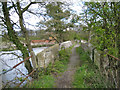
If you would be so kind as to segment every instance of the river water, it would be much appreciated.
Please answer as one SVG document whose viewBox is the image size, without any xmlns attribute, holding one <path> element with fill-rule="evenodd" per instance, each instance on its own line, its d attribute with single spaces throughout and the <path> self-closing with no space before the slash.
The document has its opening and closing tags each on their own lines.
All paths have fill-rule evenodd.
<svg viewBox="0 0 120 90">
<path fill-rule="evenodd" d="M 19 81 L 23 80 L 21 79 L 26 77 L 24 76 L 28 74 L 28 72 L 26 68 L 25 67 L 23 62 L 22 64 L 21 64 L 11 71 L 7 72 L 6 74 L 2 75 L 2 79 L 3 87 L 8 86 L 13 87 L 19 83 L 21 82 Z M 9 69 L 23 60 L 22 58 L 18 58 L 18 57 L 12 54 L 8 54 L 9 53 L 14 53 L 19 56 L 22 56 L 22 54 L 20 50 L 16 50 L 12 51 L 2 51 L 0 52 L 1 57 L 0 55 L 0 65 L 2 65 L 2 71 L 8 70 Z M 42 51 L 48 47 L 40 47 L 38 48 L 33 48 L 33 50 L 35 53 L 36 56 L 37 54 L 38 53 Z M 23 85 L 28 81 L 26 81 L 21 85 Z M 3 55 L 1 55 L 2 54 L 4 54 L 2 53 L 7 53 Z M 31 79 L 30 76 L 29 79 Z"/>
</svg>

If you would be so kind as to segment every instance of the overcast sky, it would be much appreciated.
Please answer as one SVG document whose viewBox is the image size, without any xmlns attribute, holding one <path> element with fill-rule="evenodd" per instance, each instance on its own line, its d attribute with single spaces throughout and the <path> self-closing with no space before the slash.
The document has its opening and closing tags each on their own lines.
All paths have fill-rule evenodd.
<svg viewBox="0 0 120 90">
<path fill-rule="evenodd" d="M 80 0 L 73 0 L 73 1 L 69 3 L 71 3 L 70 8 L 74 10 L 76 14 L 78 14 L 79 15 L 82 11 L 83 4 L 82 3 Z M 25 21 L 31 24 L 36 25 L 36 23 L 37 23 L 42 20 L 44 20 L 42 16 L 40 17 L 38 17 L 34 15 L 30 15 L 30 18 L 25 19 Z M 30 25 L 26 25 L 26 27 L 34 30 L 34 29 L 39 29 L 37 27 L 35 28 L 35 27 Z M 29 8 L 38 8 L 38 6 L 37 5 L 33 5 Z M 28 15 L 27 13 L 26 15 Z"/>
<path fill-rule="evenodd" d="M 26 28 L 28 28 L 32 30 L 38 30 L 39 28 L 40 27 L 36 27 L 36 23 L 40 22 L 41 21 L 45 19 L 41 16 L 38 17 L 38 16 L 31 14 L 27 12 L 25 12 L 24 15 L 24 20 L 26 24 Z M 79 15 L 80 12 L 81 14 L 83 5 L 81 1 L 82 0 L 68 0 L 70 1 L 66 1 L 69 2 L 71 4 L 70 7 L 70 8 L 75 11 L 73 12 Z M 19 19 L 17 13 L 14 12 L 14 8 L 13 10 L 11 10 L 10 14 L 11 14 L 10 18 L 16 23 L 18 23 Z M 37 10 L 39 6 L 40 5 L 34 4 L 32 5 L 31 5 L 29 9 L 32 10 L 30 9 L 35 10 L 32 12 L 36 11 L 37 13 Z M 29 2 L 27 2 L 26 1 L 29 1 L 29 0 L 23 0 L 23 2 L 25 1 L 25 2 L 25 3 L 22 4 L 24 4 L 28 3 L 29 5 Z M 42 7 L 42 11 L 45 11 L 44 7 L 43 9 Z M 31 0 L 31 1 L 35 1 L 33 0 Z M 65 1 L 67 0 L 62 0 Z M 18 30 L 20 29 L 15 29 Z"/>
</svg>

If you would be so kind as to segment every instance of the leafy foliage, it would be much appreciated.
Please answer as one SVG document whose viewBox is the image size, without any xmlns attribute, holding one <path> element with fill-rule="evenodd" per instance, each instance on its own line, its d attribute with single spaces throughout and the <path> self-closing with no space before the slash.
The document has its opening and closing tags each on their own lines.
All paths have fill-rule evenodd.
<svg viewBox="0 0 120 90">
<path fill-rule="evenodd" d="M 120 11 L 119 13 L 120 9 L 119 10 L 120 6 L 118 2 L 99 2 L 101 3 L 95 2 L 88 2 L 84 3 L 87 8 L 88 9 L 84 10 L 84 15 L 82 15 L 86 18 L 85 19 L 86 24 L 87 22 L 88 28 L 94 35 L 94 36 L 91 41 L 91 43 L 93 43 L 97 48 L 98 49 L 102 50 L 107 49 L 108 49 L 109 53 L 115 55 L 116 57 L 116 54 L 120 48 L 118 47 L 119 41 L 118 43 L 120 36 L 119 38 L 120 34 L 119 36 L 120 33 L 118 33 L 119 29 L 119 17 Z"/>
<path fill-rule="evenodd" d="M 64 33 L 63 29 L 64 30 L 69 26 L 66 24 L 65 23 L 63 20 L 67 19 L 70 15 L 70 12 L 67 10 L 63 11 L 62 7 L 63 3 L 59 2 L 51 2 L 53 3 L 48 3 L 50 4 L 46 5 L 47 13 L 48 16 L 52 18 L 46 22 L 45 25 L 47 26 L 47 30 L 50 31 L 52 31 L 56 33 L 57 34 L 58 34 L 57 38 L 59 42 L 62 42 L 63 40 L 62 36 L 63 38 L 63 31 Z"/>
<path fill-rule="evenodd" d="M 76 68 L 78 69 L 77 70 L 74 76 L 74 80 L 73 85 L 74 88 L 106 88 L 110 87 L 108 88 L 115 87 L 113 86 L 108 82 L 110 81 L 106 81 L 106 79 L 104 75 L 100 75 L 102 74 L 100 73 L 98 67 L 92 63 L 89 56 L 88 57 L 88 52 L 85 52 L 81 47 L 77 47 L 79 48 L 76 48 L 76 51 L 79 53 L 81 62 L 81 66 Z"/>
</svg>

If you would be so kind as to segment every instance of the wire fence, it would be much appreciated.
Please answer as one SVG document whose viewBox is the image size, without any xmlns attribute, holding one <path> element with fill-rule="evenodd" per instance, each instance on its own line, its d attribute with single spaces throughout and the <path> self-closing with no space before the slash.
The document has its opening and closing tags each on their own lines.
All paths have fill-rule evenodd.
<svg viewBox="0 0 120 90">
<path fill-rule="evenodd" d="M 120 59 L 112 55 L 108 54 L 107 55 L 115 59 L 116 60 L 120 61 Z"/>
<path fill-rule="evenodd" d="M 15 65 L 11 68 L 7 70 L 0 73 L 0 76 L 7 73 L 7 72 L 11 71 L 18 66 L 24 62 L 30 59 L 32 56 L 30 56 L 28 57 L 22 61 Z M 35 68 L 30 74 L 26 75 L 24 73 L 24 76 L 27 76 L 15 87 L 20 87 L 21 84 L 27 79 L 28 79 L 28 77 L 32 75 L 36 70 Z M 16 70 L 18 70 L 22 73 L 19 69 Z"/>
<path fill-rule="evenodd" d="M 0 73 L 0 75 L 4 74 L 12 70 L 24 62 L 30 59 L 32 56 L 28 57 L 22 61 L 11 68 L 7 70 Z"/>
<path fill-rule="evenodd" d="M 119 65 L 120 59 L 114 56 L 107 53 L 109 60 L 109 65 L 106 69 L 105 67 L 105 71 L 107 72 L 107 78 L 115 88 L 118 88 L 119 86 L 120 81 L 119 80 L 120 76 L 119 78 L 119 67 L 120 69 Z"/>
<path fill-rule="evenodd" d="M 27 76 L 26 77 L 23 81 L 20 81 L 22 82 L 17 85 L 18 88 L 26 79 L 36 71 L 36 69 L 35 69 Z"/>
</svg>

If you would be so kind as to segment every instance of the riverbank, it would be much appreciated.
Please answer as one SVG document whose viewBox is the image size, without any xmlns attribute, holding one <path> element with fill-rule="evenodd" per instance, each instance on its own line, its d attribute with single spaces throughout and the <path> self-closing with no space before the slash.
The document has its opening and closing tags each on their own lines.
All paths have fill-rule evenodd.
<svg viewBox="0 0 120 90">
<path fill-rule="evenodd" d="M 22 64 L 17 67 L 11 71 L 3 75 L 2 76 L 3 89 L 5 86 L 6 88 L 9 87 L 13 87 L 17 85 L 19 82 L 20 84 L 20 81 L 24 79 L 28 73 L 27 69 L 25 67 L 23 62 Z M 22 58 L 22 54 L 20 50 L 16 50 L 12 51 L 1 51 L 0 54 L 0 62 L 2 65 L 2 71 L 5 71 L 9 69 L 23 60 Z M 33 50 L 35 53 L 36 56 L 37 54 L 38 53 L 42 51 L 48 47 L 41 47 L 39 48 L 33 48 Z M 23 86 L 26 82 L 26 81 L 22 84 Z M 30 77 L 29 79 L 31 79 Z"/>
</svg>

